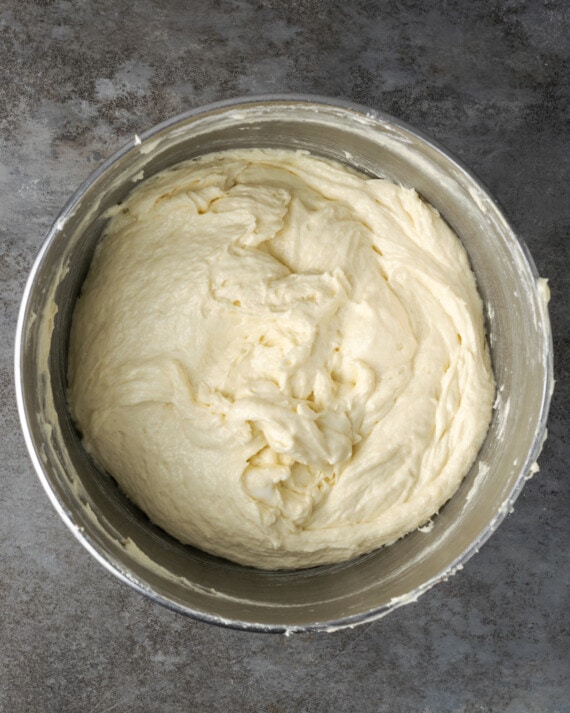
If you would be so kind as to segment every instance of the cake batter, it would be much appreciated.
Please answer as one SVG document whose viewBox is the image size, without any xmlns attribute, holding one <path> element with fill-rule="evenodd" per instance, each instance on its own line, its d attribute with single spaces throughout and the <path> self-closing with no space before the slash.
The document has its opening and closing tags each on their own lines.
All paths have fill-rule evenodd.
<svg viewBox="0 0 570 713">
<path fill-rule="evenodd" d="M 443 219 L 412 190 L 358 174 L 344 167 L 300 152 L 252 149 L 212 154 L 179 165 L 142 182 L 113 212 L 105 237 L 98 248 L 75 310 L 70 343 L 69 392 L 71 410 L 87 449 L 152 520 L 181 541 L 244 564 L 265 568 L 297 568 L 345 560 L 392 542 L 427 522 L 454 493 L 475 459 L 493 412 L 494 383 L 485 336 L 481 302 L 464 248 Z"/>
</svg>

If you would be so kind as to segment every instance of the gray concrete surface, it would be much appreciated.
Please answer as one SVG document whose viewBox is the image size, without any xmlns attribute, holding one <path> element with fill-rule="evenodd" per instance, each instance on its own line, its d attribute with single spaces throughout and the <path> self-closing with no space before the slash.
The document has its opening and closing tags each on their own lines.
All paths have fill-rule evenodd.
<svg viewBox="0 0 570 713">
<path fill-rule="evenodd" d="M 569 324 L 569 4 L 563 0 L 528 1 L 314 0 L 3 0 L 0 7 L 0 273 L 2 297 L 0 315 L 0 712 L 87 711 L 91 713 L 211 711 L 425 713 L 563 713 L 570 711 L 568 406 Z M 372 625 L 332 635 L 269 636 L 228 631 L 192 621 L 153 604 L 114 579 L 81 548 L 55 514 L 34 473 L 20 433 L 13 392 L 12 350 L 17 309 L 26 276 L 48 227 L 69 195 L 102 160 L 133 135 L 176 113 L 222 97 L 271 92 L 306 92 L 348 98 L 395 114 L 450 148 L 487 183 L 532 251 L 541 274 L 550 278 L 557 384 L 540 472 L 527 484 L 511 516 L 462 572 L 413 604 Z"/>
</svg>

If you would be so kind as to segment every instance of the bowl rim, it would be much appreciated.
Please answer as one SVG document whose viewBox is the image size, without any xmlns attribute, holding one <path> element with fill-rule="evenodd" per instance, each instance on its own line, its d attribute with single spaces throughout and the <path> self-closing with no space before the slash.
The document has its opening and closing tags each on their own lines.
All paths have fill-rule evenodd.
<svg viewBox="0 0 570 713">
<path fill-rule="evenodd" d="M 289 634 L 300 631 L 334 631 L 376 621 L 391 611 L 416 600 L 439 582 L 455 574 L 480 548 L 491 536 L 512 509 L 526 481 L 533 473 L 547 433 L 546 426 L 553 388 L 553 338 L 546 299 L 536 299 L 541 319 L 545 375 L 537 418 L 538 426 L 526 459 L 519 467 L 519 474 L 495 516 L 451 564 L 409 593 L 367 611 L 333 620 L 319 621 L 306 625 L 265 624 L 258 622 L 226 618 L 191 608 L 158 593 L 143 581 L 103 553 L 85 531 L 75 523 L 72 515 L 59 498 L 42 464 L 31 430 L 30 415 L 27 410 L 23 373 L 26 329 L 29 305 L 37 274 L 54 240 L 86 191 L 125 155 L 165 130 L 171 130 L 189 120 L 213 113 L 280 104 L 320 106 L 358 115 L 371 122 L 392 125 L 412 135 L 441 155 L 465 176 L 493 205 L 518 245 L 535 284 L 541 279 L 527 244 L 512 228 L 501 205 L 480 178 L 448 149 L 406 122 L 381 110 L 371 108 L 344 98 L 329 97 L 316 94 L 278 93 L 237 96 L 201 105 L 171 117 L 132 137 L 98 165 L 71 195 L 49 228 L 34 259 L 23 291 L 17 320 L 14 351 L 15 392 L 20 423 L 29 456 L 39 479 L 57 513 L 75 537 L 105 569 L 140 593 L 167 608 L 205 622 L 243 631 Z"/>
</svg>

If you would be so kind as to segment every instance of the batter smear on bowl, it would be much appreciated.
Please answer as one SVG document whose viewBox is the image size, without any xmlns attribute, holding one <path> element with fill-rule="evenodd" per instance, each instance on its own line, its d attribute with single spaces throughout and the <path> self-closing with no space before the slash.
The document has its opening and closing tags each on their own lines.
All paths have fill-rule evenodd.
<svg viewBox="0 0 570 713">
<path fill-rule="evenodd" d="M 186 162 L 147 179 L 113 210 L 106 233 L 97 250 L 74 313 L 69 354 L 69 404 L 87 450 L 149 518 L 181 541 L 238 562 L 262 568 L 297 568 L 345 560 L 392 542 L 425 523 L 453 495 L 478 453 L 491 417 L 495 390 L 485 334 L 482 305 L 464 247 L 442 218 L 413 191 L 382 179 L 371 179 L 341 165 L 302 152 L 246 149 L 212 154 Z"/>
</svg>

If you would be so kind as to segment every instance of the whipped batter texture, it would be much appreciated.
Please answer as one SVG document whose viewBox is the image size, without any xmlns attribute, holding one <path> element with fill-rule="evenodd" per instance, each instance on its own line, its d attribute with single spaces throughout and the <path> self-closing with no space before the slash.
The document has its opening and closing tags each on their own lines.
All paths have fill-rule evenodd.
<svg viewBox="0 0 570 713">
<path fill-rule="evenodd" d="M 152 520 L 180 540 L 241 563 L 264 568 L 294 568 L 341 561 L 392 542 L 427 522 L 453 494 L 474 460 L 485 435 L 492 412 L 494 385 L 485 336 L 481 302 L 463 246 L 441 217 L 413 191 L 381 179 L 372 179 L 304 153 L 268 150 L 243 150 L 206 155 L 144 180 L 114 212 L 103 241 L 98 248 L 74 313 L 69 354 L 70 407 L 87 449 Z"/>
</svg>

